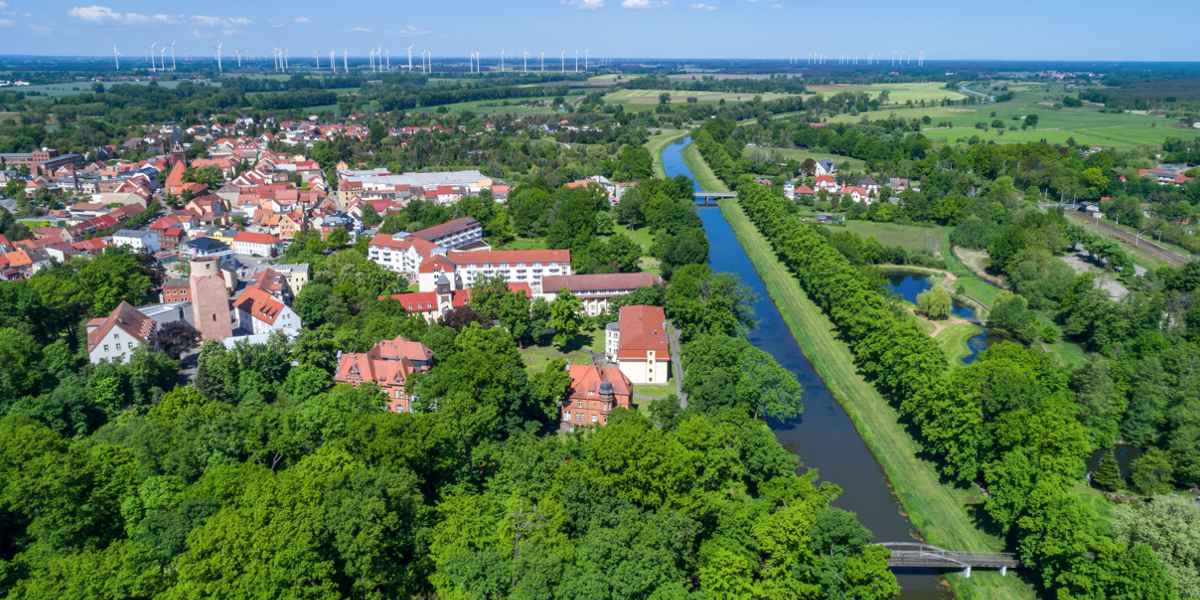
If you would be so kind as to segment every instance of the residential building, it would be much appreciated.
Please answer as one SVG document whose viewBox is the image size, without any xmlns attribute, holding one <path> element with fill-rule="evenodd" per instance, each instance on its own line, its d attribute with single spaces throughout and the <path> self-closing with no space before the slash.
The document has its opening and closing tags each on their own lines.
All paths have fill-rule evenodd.
<svg viewBox="0 0 1200 600">
<path fill-rule="evenodd" d="M 611 366 L 581 365 L 570 365 L 568 371 L 571 382 L 567 397 L 563 402 L 561 408 L 561 426 L 568 431 L 581 427 L 605 426 L 610 413 L 617 408 L 631 408 L 632 386 L 630 381 L 619 368 Z"/>
<path fill-rule="evenodd" d="M 609 360 L 616 363 L 623 374 L 634 384 L 663 384 L 667 383 L 670 364 L 670 355 L 668 347 L 664 310 L 660 307 L 644 305 L 622 306 L 616 323 L 610 323 L 606 328 L 606 354 Z"/>
<path fill-rule="evenodd" d="M 837 166 L 830 160 L 820 160 L 816 162 L 814 175 L 819 177 L 822 176 L 834 176 L 837 172 Z"/>
<path fill-rule="evenodd" d="M 263 289 L 256 286 L 250 286 L 242 290 L 233 303 L 235 310 L 234 318 L 240 333 L 254 335 L 268 335 L 280 331 L 290 339 L 300 334 L 302 324 L 299 316 L 289 307 L 273 297 Z"/>
<path fill-rule="evenodd" d="M 274 264 L 271 268 L 285 277 L 290 293 L 293 298 L 298 296 L 309 281 L 309 264 Z"/>
<path fill-rule="evenodd" d="M 432 243 L 438 247 L 448 250 L 464 248 L 481 243 L 483 239 L 483 230 L 481 225 L 474 217 L 463 217 L 411 233 L 412 237 L 422 239 Z"/>
<path fill-rule="evenodd" d="M 188 279 L 173 279 L 165 281 L 160 292 L 160 300 L 164 303 L 169 303 L 190 302 L 190 283 Z"/>
<path fill-rule="evenodd" d="M 449 311 L 467 305 L 472 298 L 473 289 L 452 289 L 448 279 L 444 277 L 438 282 L 436 291 L 403 293 L 384 297 L 401 303 L 406 313 L 422 315 L 429 322 L 439 321 Z M 533 297 L 532 291 L 528 284 L 522 283 L 509 283 L 507 286 L 510 292 L 523 293 L 528 299 Z"/>
<path fill-rule="evenodd" d="M 86 326 L 89 359 L 92 364 L 108 361 L 124 363 L 128 361 L 136 349 L 151 344 L 156 325 L 153 319 L 143 314 L 123 300 L 108 316 L 89 320 Z"/>
<path fill-rule="evenodd" d="M 208 237 L 202 237 L 190 240 L 183 244 L 185 254 L 192 258 L 197 258 L 220 257 L 232 255 L 233 251 L 224 243 Z"/>
<path fill-rule="evenodd" d="M 593 317 L 609 311 L 609 301 L 614 298 L 628 294 L 638 289 L 663 284 L 661 278 L 651 273 L 633 273 L 583 274 L 546 276 L 543 279 L 540 297 L 550 301 L 562 290 L 569 291 L 581 300 L 587 315 Z"/>
<path fill-rule="evenodd" d="M 233 247 L 236 254 L 264 257 L 273 257 L 277 251 L 279 240 L 273 235 L 266 233 L 240 231 L 233 237 Z"/>
<path fill-rule="evenodd" d="M 447 252 L 444 256 L 436 255 L 423 262 L 418 277 L 419 291 L 432 291 L 435 287 L 436 274 L 450 268 L 453 275 L 454 289 L 472 288 L 480 279 L 498 277 L 509 283 L 524 283 L 529 285 L 535 295 L 541 293 L 543 277 L 571 274 L 570 250 L 547 249 L 543 250 L 493 250 L 468 252 L 456 251 Z M 427 270 L 427 263 L 433 263 Z"/>
<path fill-rule="evenodd" d="M 121 229 L 113 234 L 111 242 L 114 247 L 126 247 L 138 252 L 145 252 L 152 253 L 157 252 L 162 248 L 160 235 L 157 231 L 147 230 L 139 230 Z"/>
<path fill-rule="evenodd" d="M 411 399 L 406 388 L 410 375 L 426 371 L 432 366 L 433 352 L 423 344 L 400 337 L 390 340 L 380 341 L 366 353 L 340 353 L 334 381 L 357 386 L 364 383 L 373 383 L 386 393 L 388 400 L 388 410 L 395 412 L 411 412 Z"/>
</svg>

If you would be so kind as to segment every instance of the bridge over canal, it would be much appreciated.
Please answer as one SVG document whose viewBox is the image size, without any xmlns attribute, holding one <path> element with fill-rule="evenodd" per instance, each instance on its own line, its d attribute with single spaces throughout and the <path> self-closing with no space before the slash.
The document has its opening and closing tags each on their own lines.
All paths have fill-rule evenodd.
<svg viewBox="0 0 1200 600">
<path fill-rule="evenodd" d="M 737 198 L 737 192 L 719 192 L 697 191 L 693 194 L 695 203 L 702 206 L 715 206 L 718 200 L 725 198 Z"/>
<path fill-rule="evenodd" d="M 998 570 L 1005 576 L 1009 568 L 1020 568 L 1020 563 L 1012 553 L 977 553 L 950 551 L 926 544 L 910 542 L 887 542 L 878 544 L 892 551 L 888 561 L 890 568 L 948 569 L 961 570 L 965 577 L 970 577 L 973 568 Z"/>
</svg>

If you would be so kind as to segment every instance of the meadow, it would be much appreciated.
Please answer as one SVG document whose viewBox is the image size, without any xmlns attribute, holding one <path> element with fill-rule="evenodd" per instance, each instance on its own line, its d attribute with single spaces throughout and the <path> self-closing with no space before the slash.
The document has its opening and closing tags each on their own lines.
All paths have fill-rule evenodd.
<svg viewBox="0 0 1200 600">
<path fill-rule="evenodd" d="M 698 104 L 715 104 L 722 101 L 729 102 L 748 102 L 757 97 L 764 101 L 776 100 L 795 96 L 791 94 L 770 92 L 766 93 L 747 93 L 700 91 L 623 89 L 621 89 L 604 95 L 604 102 L 611 104 L 621 104 L 628 110 L 651 110 L 659 104 L 659 95 L 665 93 L 670 94 L 670 103 L 675 104 L 682 104 L 687 103 L 689 98 L 695 98 Z"/>
<path fill-rule="evenodd" d="M 923 101 L 927 103 L 937 103 L 944 99 L 948 99 L 956 101 L 964 99 L 966 95 L 954 90 L 946 89 L 943 82 L 905 82 L 907 83 L 810 85 L 805 88 L 811 92 L 827 96 L 843 92 L 860 93 L 868 93 L 874 98 L 884 91 L 888 92 L 887 105 L 905 105 L 909 102 L 918 103 Z"/>
<path fill-rule="evenodd" d="M 842 155 L 796 148 L 764 147 L 755 147 L 747 146 L 744 150 L 744 155 L 748 157 L 757 150 L 765 150 L 778 157 L 780 161 L 793 160 L 801 162 L 811 157 L 815 161 L 830 160 L 841 169 L 848 164 L 848 169 L 842 170 L 857 171 L 864 171 L 866 165 L 865 161 Z"/>
<path fill-rule="evenodd" d="M 558 113 L 558 109 L 553 106 L 553 96 L 505 99 L 494 99 L 462 102 L 433 107 L 423 107 L 416 110 L 423 110 L 429 112 L 443 108 L 451 112 L 471 112 L 483 114 L 524 115 L 549 115 Z"/>
<path fill-rule="evenodd" d="M 1099 107 L 1086 105 L 1078 108 L 1055 107 L 1055 103 L 1061 100 L 1066 91 L 1058 86 L 1031 86 L 1018 88 L 1014 85 L 1008 88 L 1016 94 L 1011 101 L 970 106 L 897 107 L 853 115 L 845 114 L 830 118 L 832 122 L 854 123 L 866 119 L 878 120 L 893 117 L 916 119 L 929 116 L 933 123 L 923 127 L 922 133 L 935 142 L 946 143 L 966 142 L 972 139 L 1002 143 L 1046 142 L 1062 144 L 1073 138 L 1077 144 L 1129 149 L 1141 146 L 1158 146 L 1169 137 L 1190 138 L 1200 137 L 1200 130 L 1177 127 L 1174 120 L 1149 114 L 1101 112 Z M 1037 126 L 1021 130 L 1023 119 L 1031 113 L 1038 116 Z M 995 119 L 1003 122 L 1005 130 L 989 127 Z M 983 131 L 975 126 L 979 123 L 989 124 Z"/>
</svg>

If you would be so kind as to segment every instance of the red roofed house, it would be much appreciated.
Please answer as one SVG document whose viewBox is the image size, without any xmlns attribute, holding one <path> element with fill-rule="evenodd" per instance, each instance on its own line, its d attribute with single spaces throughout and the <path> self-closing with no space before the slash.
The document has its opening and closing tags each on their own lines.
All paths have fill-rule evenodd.
<svg viewBox="0 0 1200 600">
<path fill-rule="evenodd" d="M 609 311 L 609 300 L 627 294 L 639 289 L 663 284 L 662 278 L 650 273 L 638 273 L 623 273 L 556 275 L 544 277 L 540 297 L 551 302 L 561 290 L 568 290 L 582 301 L 586 314 L 593 317 Z"/>
<path fill-rule="evenodd" d="M 665 313 L 661 307 L 644 305 L 630 305 L 621 308 L 618 321 L 606 326 L 606 353 L 610 361 L 616 362 L 621 372 L 636 384 L 663 384 L 667 383 L 670 366 L 670 356 L 666 334 Z"/>
<path fill-rule="evenodd" d="M 631 408 L 632 384 L 619 368 L 611 366 L 579 365 L 570 365 L 569 374 L 571 382 L 567 399 L 563 401 L 561 408 L 562 427 L 569 431 L 585 426 L 604 426 L 610 413 L 617 408 Z"/>
<path fill-rule="evenodd" d="M 240 330 L 251 335 L 261 335 L 282 332 L 290 339 L 298 335 L 301 329 L 301 319 L 293 310 L 257 286 L 249 286 L 234 300 L 235 318 Z"/>
<path fill-rule="evenodd" d="M 453 289 L 447 280 L 436 291 L 404 293 L 381 297 L 380 300 L 389 299 L 399 302 L 403 305 L 405 312 L 422 315 L 427 321 L 432 322 L 439 320 L 448 312 L 453 309 L 465 306 L 470 302 L 472 295 L 472 289 Z M 516 292 L 524 294 L 528 298 L 533 298 L 533 293 L 528 284 L 520 283 L 510 283 L 506 285 L 510 292 Z"/>
<path fill-rule="evenodd" d="M 172 166 L 164 185 L 168 194 L 175 196 L 179 196 L 183 193 L 184 185 L 183 177 L 186 170 L 186 166 L 183 161 L 176 161 Z"/>
<path fill-rule="evenodd" d="M 104 361 L 127 362 L 137 348 L 150 345 L 151 337 L 155 330 L 156 322 L 123 300 L 109 316 L 90 320 L 86 326 L 89 361 L 94 364 Z"/>
<path fill-rule="evenodd" d="M 234 236 L 233 247 L 235 253 L 239 254 L 263 257 L 274 257 L 280 240 L 273 235 L 264 233 L 241 231 Z"/>
<path fill-rule="evenodd" d="M 392 340 L 380 341 L 366 353 L 346 353 L 339 356 L 334 381 L 358 386 L 363 383 L 375 383 L 389 396 L 388 409 L 394 412 L 411 412 L 410 398 L 406 389 L 408 377 L 414 373 L 427 371 L 431 367 L 433 357 L 432 350 L 420 343 L 398 337 Z"/>
</svg>

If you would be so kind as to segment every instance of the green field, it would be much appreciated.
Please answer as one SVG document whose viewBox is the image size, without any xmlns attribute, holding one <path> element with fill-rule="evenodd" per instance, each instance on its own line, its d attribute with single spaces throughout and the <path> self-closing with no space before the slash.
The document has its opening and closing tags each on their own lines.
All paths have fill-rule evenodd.
<svg viewBox="0 0 1200 600">
<path fill-rule="evenodd" d="M 449 104 L 437 107 L 426 107 L 414 110 L 429 112 L 443 108 L 451 112 L 471 112 L 481 114 L 526 115 L 546 115 L 557 114 L 558 110 L 552 104 L 554 96 L 502 99 L 472 101 Z"/>
<path fill-rule="evenodd" d="M 623 89 L 614 91 L 604 96 L 604 102 L 611 104 L 620 104 L 625 106 L 627 110 L 651 110 L 659 104 L 659 95 L 665 93 L 670 94 L 670 103 L 675 104 L 682 104 L 687 103 L 689 98 L 695 98 L 698 104 L 715 104 L 723 101 L 728 102 L 748 102 L 757 97 L 764 101 L 776 100 L 794 96 L 793 94 L 770 92 L 764 93 L 744 93 L 701 91 Z"/>
<path fill-rule="evenodd" d="M 536 372 L 542 370 L 546 364 L 555 359 L 563 359 L 569 364 L 592 364 L 590 351 L 604 353 L 605 339 L 605 329 L 601 328 L 584 334 L 591 338 L 582 346 L 569 348 L 566 352 L 561 351 L 550 345 L 532 345 L 518 350 L 529 372 Z"/>
<path fill-rule="evenodd" d="M 955 275 L 956 279 L 955 287 L 961 286 L 966 296 L 980 304 L 986 309 L 992 305 L 1002 290 L 978 277 L 952 253 L 949 237 L 950 228 L 934 226 L 928 227 L 890 223 L 878 223 L 866 221 L 846 221 L 846 228 L 864 237 L 873 237 L 885 245 L 903 247 L 909 250 L 925 250 L 936 254 L 946 260 L 947 270 Z"/>
<path fill-rule="evenodd" d="M 654 174 L 657 177 L 662 178 L 666 177 L 662 164 L 662 152 L 665 147 L 674 141 L 688 134 L 687 130 L 675 129 L 663 129 L 651 135 L 644 146 L 652 157 Z"/>
<path fill-rule="evenodd" d="M 771 250 L 770 246 L 734 201 L 722 200 L 721 209 L 766 285 L 770 297 L 779 308 L 787 325 L 803 351 L 849 415 L 859 433 L 881 465 L 910 520 L 928 542 L 942 547 L 982 552 L 1001 551 L 1004 545 L 1003 540 L 982 531 L 974 525 L 973 511 L 984 500 L 978 490 L 954 488 L 940 484 L 934 465 L 917 457 L 919 447 L 898 421 L 898 414 L 858 372 L 848 347 L 838 339 L 833 325 L 803 291 L 796 280 Z M 1014 599 L 1035 597 L 1032 588 L 1016 576 L 1003 577 L 993 572 L 976 572 L 970 579 L 953 574 L 946 576 L 959 599 Z"/>
<path fill-rule="evenodd" d="M 952 365 L 961 364 L 962 359 L 970 353 L 970 349 L 967 343 L 969 339 L 983 331 L 982 327 L 971 323 L 958 323 L 948 325 L 934 337 Z"/>
<path fill-rule="evenodd" d="M 10 89 L 15 91 L 26 92 L 37 92 L 45 96 L 55 98 L 85 93 L 91 93 L 93 89 L 93 82 L 72 82 L 68 83 L 42 84 Z M 150 85 L 150 80 L 131 80 L 127 81 L 103 81 L 105 87 L 116 85 Z M 154 81 L 157 85 L 166 88 L 176 88 L 183 80 L 168 80 L 166 81 Z M 205 80 L 199 83 L 212 85 L 215 83 Z"/>
<path fill-rule="evenodd" d="M 1046 141 L 1050 143 L 1064 143 L 1072 137 L 1078 144 L 1127 149 L 1142 146 L 1158 146 L 1168 137 L 1191 138 L 1200 137 L 1200 130 L 1177 127 L 1172 119 L 1147 114 L 1103 113 L 1098 107 L 1054 108 L 1053 104 L 1061 99 L 1066 92 L 1059 86 L 1044 86 L 1018 91 L 1011 101 L 976 106 L 897 108 L 861 113 L 857 115 L 844 114 L 831 117 L 832 122 L 857 122 L 864 118 L 876 120 L 892 117 L 911 119 L 929 116 L 933 123 L 922 128 L 922 133 L 935 142 L 952 143 L 976 138 L 982 141 L 1016 143 Z M 1022 130 L 1020 120 L 1030 114 L 1038 114 L 1039 122 L 1036 127 Z M 994 120 L 1000 120 L 1007 128 L 1001 131 L 990 127 Z M 984 131 L 974 126 L 980 122 L 987 123 L 989 127 Z M 1016 130 L 1006 129 L 1011 125 L 1017 125 Z"/>
<path fill-rule="evenodd" d="M 866 167 L 865 161 L 847 156 L 830 153 L 812 151 L 807 149 L 771 147 L 757 147 L 747 146 L 743 151 L 745 156 L 749 158 L 757 151 L 765 151 L 778 158 L 779 161 L 794 160 L 798 162 L 811 158 L 815 161 L 830 160 L 842 170 L 857 171 L 865 171 Z"/>
<path fill-rule="evenodd" d="M 967 96 L 957 91 L 946 89 L 942 82 L 906 82 L 904 83 L 867 84 L 845 84 L 811 85 L 805 87 L 808 91 L 826 96 L 831 96 L 842 92 L 859 93 L 868 93 L 874 98 L 884 91 L 888 92 L 887 105 L 905 105 L 910 102 L 915 103 L 923 102 L 930 103 L 937 103 L 944 99 L 961 100 Z"/>
</svg>

